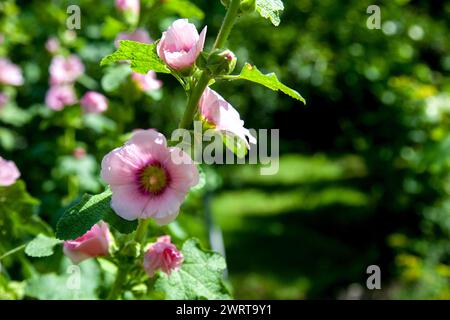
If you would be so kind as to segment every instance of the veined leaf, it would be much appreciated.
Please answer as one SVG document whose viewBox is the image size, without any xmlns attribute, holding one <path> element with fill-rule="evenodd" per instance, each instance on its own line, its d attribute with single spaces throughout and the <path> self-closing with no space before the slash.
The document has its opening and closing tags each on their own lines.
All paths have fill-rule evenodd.
<svg viewBox="0 0 450 320">
<path fill-rule="evenodd" d="M 174 272 L 169 276 L 165 274 L 161 273 L 160 277 L 156 282 L 155 287 L 157 291 L 161 291 L 165 293 L 167 299 L 173 300 L 184 299 L 188 300 L 197 299 L 229 299 L 231 298 L 227 289 L 222 280 L 223 275 L 226 265 L 224 258 L 217 253 L 210 251 L 201 250 L 198 240 L 194 239 L 189 239 L 184 244 L 181 251 L 184 257 L 184 261 L 180 270 Z"/>
<path fill-rule="evenodd" d="M 156 52 L 156 43 L 148 44 L 127 40 L 121 40 L 118 50 L 102 59 L 100 65 L 102 66 L 114 62 L 126 60 L 130 61 L 132 70 L 139 73 L 144 74 L 151 70 L 162 73 L 170 73 L 169 69 L 159 57 Z"/>
<path fill-rule="evenodd" d="M 94 196 L 86 194 L 82 197 L 80 201 L 65 212 L 57 223 L 56 232 L 57 239 L 68 240 L 76 239 L 85 233 L 95 224 L 101 220 L 105 221 L 122 233 L 129 233 L 135 230 L 137 226 L 137 221 L 127 221 L 118 216 L 112 209 L 110 206 L 111 198 L 112 194 L 110 188 L 100 194 Z"/>
<path fill-rule="evenodd" d="M 246 63 L 243 68 L 240 74 L 235 76 L 225 76 L 224 78 L 228 80 L 237 80 L 242 79 L 258 83 L 272 90 L 277 91 L 281 91 L 286 94 L 293 98 L 305 103 L 305 99 L 296 91 L 288 87 L 279 81 L 278 77 L 274 73 L 264 74 L 259 71 L 256 67 Z"/>
<path fill-rule="evenodd" d="M 283 2 L 280 0 L 256 0 L 256 9 L 259 14 L 263 17 L 270 20 L 276 27 L 280 24 L 280 15 L 284 8 Z"/>
<path fill-rule="evenodd" d="M 25 252 L 28 256 L 35 257 L 44 257 L 52 255 L 54 252 L 54 247 L 58 244 L 62 243 L 61 240 L 45 236 L 46 235 L 39 234 L 36 238 L 29 242 L 25 248 Z"/>
</svg>

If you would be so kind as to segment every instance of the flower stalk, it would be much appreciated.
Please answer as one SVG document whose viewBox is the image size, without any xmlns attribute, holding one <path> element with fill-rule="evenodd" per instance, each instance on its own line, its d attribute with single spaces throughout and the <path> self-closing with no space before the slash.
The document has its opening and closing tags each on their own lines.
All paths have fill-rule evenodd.
<svg viewBox="0 0 450 320">
<path fill-rule="evenodd" d="M 203 71 L 199 73 L 197 82 L 193 83 L 188 98 L 188 102 L 182 118 L 179 124 L 179 128 L 188 129 L 191 127 L 194 118 L 197 111 L 199 102 L 202 95 L 209 83 L 214 77 L 207 72 Z M 231 1 L 214 44 L 213 51 L 224 46 L 229 36 L 239 12 L 240 0 L 231 0 Z M 119 298 L 126 282 L 128 272 L 131 266 L 126 263 L 122 268 L 118 267 L 116 278 L 112 288 L 108 296 L 109 301 Z M 142 245 L 145 240 L 149 219 L 140 219 L 139 224 L 134 236 L 134 241 Z"/>
</svg>

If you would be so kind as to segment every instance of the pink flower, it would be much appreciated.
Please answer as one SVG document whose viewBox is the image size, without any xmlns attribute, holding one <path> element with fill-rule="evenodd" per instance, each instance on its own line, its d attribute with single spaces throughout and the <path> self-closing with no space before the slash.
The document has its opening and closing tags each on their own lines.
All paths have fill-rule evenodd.
<svg viewBox="0 0 450 320">
<path fill-rule="evenodd" d="M 80 103 L 85 112 L 90 113 L 101 113 L 107 110 L 108 106 L 108 102 L 107 98 L 103 95 L 97 92 L 91 91 L 86 92 L 80 101 Z"/>
<path fill-rule="evenodd" d="M 77 102 L 77 98 L 74 90 L 71 85 L 58 85 L 54 86 L 51 86 L 46 95 L 45 102 L 48 107 L 54 110 L 59 111 L 63 109 L 67 105 L 72 105 Z"/>
<path fill-rule="evenodd" d="M 187 19 L 178 19 L 169 27 L 167 31 L 163 32 L 161 39 L 157 46 L 157 51 L 160 58 L 165 61 L 168 65 L 174 69 L 179 70 L 188 68 L 192 66 L 200 53 L 203 50 L 207 28 L 206 26 L 199 35 L 194 25 L 189 23 Z"/>
<path fill-rule="evenodd" d="M 220 132 L 233 135 L 238 137 L 245 142 L 248 148 L 250 148 L 249 142 L 256 145 L 256 138 L 252 136 L 248 129 L 244 128 L 244 121 L 240 119 L 239 113 L 221 96 L 216 92 L 208 87 L 207 87 L 200 100 L 199 105 L 200 112 L 203 120 Z"/>
<path fill-rule="evenodd" d="M 150 70 L 147 74 L 144 75 L 139 73 L 133 72 L 131 78 L 132 76 L 132 80 L 136 83 L 140 90 L 144 91 L 144 92 L 157 90 L 161 88 L 162 84 L 162 81 L 161 81 L 156 78 L 156 74 L 154 71 Z"/>
<path fill-rule="evenodd" d="M 14 64 L 9 60 L 5 58 L 0 58 L 0 84 L 4 84 L 9 85 L 18 86 L 22 85 L 24 81 L 20 67 Z"/>
<path fill-rule="evenodd" d="M 116 7 L 118 11 L 124 12 L 128 11 L 135 15 L 139 14 L 140 8 L 140 0 L 116 0 L 115 3 Z"/>
<path fill-rule="evenodd" d="M 9 100 L 8 96 L 5 94 L 1 92 L 0 93 L 0 110 L 6 105 Z"/>
<path fill-rule="evenodd" d="M 119 48 L 119 42 L 122 40 L 130 40 L 143 43 L 151 44 L 153 41 L 146 30 L 141 28 L 139 28 L 134 31 L 129 33 L 125 32 L 122 32 L 118 34 L 115 40 L 115 46 Z"/>
<path fill-rule="evenodd" d="M 82 236 L 74 240 L 65 241 L 63 248 L 64 253 L 75 265 L 87 259 L 94 257 L 103 256 L 107 256 L 109 253 L 109 247 L 111 240 L 109 229 L 107 223 L 101 221 L 97 224 L 96 224 L 88 231 Z"/>
<path fill-rule="evenodd" d="M 71 55 L 67 57 L 59 56 L 53 57 L 49 70 L 50 74 L 50 84 L 53 85 L 70 84 L 74 82 L 80 76 L 84 73 L 84 66 L 80 59 L 75 55 Z"/>
<path fill-rule="evenodd" d="M 18 178 L 20 177 L 20 173 L 17 167 L 13 161 L 8 161 L 0 157 L 0 186 L 9 186 L 15 183 Z"/>
<path fill-rule="evenodd" d="M 165 136 L 152 129 L 147 130 L 137 130 L 129 141 L 123 146 L 113 150 L 103 158 L 101 173 L 102 179 L 109 183 L 112 191 L 112 197 L 111 206 L 119 216 L 127 220 L 143 219 L 151 217 L 155 219 L 158 224 L 166 224 L 175 219 L 178 214 L 181 205 L 189 189 L 198 183 L 198 172 L 190 156 L 177 147 L 167 147 Z"/>
<path fill-rule="evenodd" d="M 170 275 L 173 270 L 178 270 L 183 262 L 183 256 L 182 254 L 171 241 L 170 236 L 166 235 L 158 238 L 156 243 L 151 244 L 144 256 L 144 268 L 149 277 L 153 277 L 157 269 L 160 269 L 167 274 Z"/>
<path fill-rule="evenodd" d="M 49 53 L 54 54 L 59 50 L 60 46 L 59 40 L 55 37 L 51 37 L 46 41 L 45 46 L 46 49 Z"/>
</svg>

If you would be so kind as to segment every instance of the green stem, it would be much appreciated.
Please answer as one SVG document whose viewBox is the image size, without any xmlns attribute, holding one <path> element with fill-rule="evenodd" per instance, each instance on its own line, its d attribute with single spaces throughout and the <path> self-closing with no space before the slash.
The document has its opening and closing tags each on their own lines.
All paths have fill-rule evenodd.
<svg viewBox="0 0 450 320">
<path fill-rule="evenodd" d="M 208 73 L 202 72 L 200 75 L 198 80 L 189 96 L 185 111 L 179 125 L 179 128 L 189 129 L 196 113 L 199 101 L 205 89 L 212 78 Z M 223 47 L 228 38 L 238 14 L 240 2 L 240 0 L 231 0 L 230 4 L 218 35 L 217 36 L 213 49 Z M 115 281 L 111 290 L 108 296 L 109 301 L 119 298 L 127 278 L 127 274 L 130 266 L 126 266 L 118 269 Z M 139 224 L 134 236 L 134 240 L 139 243 L 142 244 L 145 239 L 147 228 L 149 222 L 148 218 L 143 220 L 139 220 Z"/>
<path fill-rule="evenodd" d="M 212 77 L 207 73 L 203 71 L 200 76 L 198 81 L 193 89 L 188 99 L 187 105 L 184 113 L 179 125 L 179 128 L 185 129 L 189 129 L 191 125 L 195 115 L 199 101 L 203 93 Z M 232 0 L 229 6 L 221 27 L 214 44 L 213 50 L 219 48 L 223 47 L 228 38 L 233 27 L 235 21 L 238 15 L 239 8 L 240 4 L 240 0 Z"/>
<path fill-rule="evenodd" d="M 231 0 L 229 6 L 218 35 L 217 37 L 214 45 L 213 50 L 216 49 L 224 47 L 225 44 L 233 27 L 235 21 L 238 15 L 240 4 L 240 0 Z"/>
<path fill-rule="evenodd" d="M 127 266 L 126 263 L 122 269 L 119 264 L 118 268 L 115 281 L 111 290 L 107 298 L 109 300 L 115 300 L 120 297 L 121 292 L 123 287 L 127 280 L 127 275 L 129 270 L 131 266 Z M 136 230 L 133 239 L 136 243 L 137 242 L 142 245 L 146 238 L 147 230 L 150 220 L 148 219 L 140 219 Z"/>
<path fill-rule="evenodd" d="M 189 129 L 192 123 L 194 117 L 197 110 L 198 103 L 211 78 L 206 72 L 202 72 L 198 81 L 196 85 L 193 89 L 191 94 L 188 99 L 187 105 L 184 113 L 179 125 L 179 128 L 184 129 Z"/>
<path fill-rule="evenodd" d="M 137 229 L 135 233 L 134 240 L 139 243 L 142 244 L 145 239 L 148 225 L 150 221 L 149 219 L 140 219 L 138 225 Z"/>
<path fill-rule="evenodd" d="M 7 252 L 1 256 L 0 255 L 0 260 L 1 260 L 7 257 L 8 256 L 13 254 L 24 249 L 26 245 L 27 244 L 22 244 L 24 245 L 21 245 Z"/>
<path fill-rule="evenodd" d="M 109 300 L 115 300 L 120 296 L 122 289 L 123 285 L 126 280 L 127 275 L 128 271 L 128 267 L 120 268 L 120 266 L 118 266 L 118 268 L 115 281 L 111 290 L 107 298 Z"/>
</svg>

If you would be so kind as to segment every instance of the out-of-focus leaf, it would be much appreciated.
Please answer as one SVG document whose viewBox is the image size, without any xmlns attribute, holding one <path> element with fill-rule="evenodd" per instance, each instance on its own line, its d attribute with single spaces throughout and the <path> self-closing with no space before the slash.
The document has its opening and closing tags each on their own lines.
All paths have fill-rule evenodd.
<svg viewBox="0 0 450 320">
<path fill-rule="evenodd" d="M 130 74 L 131 74 L 131 70 L 128 65 L 124 64 L 120 64 L 122 65 L 113 66 L 107 69 L 104 75 L 101 80 L 101 84 L 104 91 L 111 92 L 119 88 L 121 84 L 125 82 Z"/>
<path fill-rule="evenodd" d="M 31 120 L 32 116 L 30 113 L 23 110 L 12 103 L 8 103 L 0 112 L 0 121 L 18 127 L 22 126 L 27 123 Z"/>
<path fill-rule="evenodd" d="M 120 21 L 110 16 L 106 17 L 106 18 L 102 28 L 102 36 L 109 39 L 114 39 L 117 35 L 120 32 L 126 30 L 126 25 Z"/>
<path fill-rule="evenodd" d="M 32 257 L 44 257 L 52 255 L 54 252 L 54 247 L 62 242 L 61 240 L 50 237 L 44 236 L 46 235 L 39 234 L 36 238 L 29 242 L 25 248 L 25 253 Z"/>
<path fill-rule="evenodd" d="M 194 4 L 189 1 L 185 0 L 166 0 L 164 3 L 164 8 L 172 12 L 176 13 L 183 18 L 193 18 L 201 20 L 204 19 L 204 12 L 198 7 Z"/>
<path fill-rule="evenodd" d="M 59 274 L 53 273 L 45 274 L 31 279 L 27 281 L 27 286 L 25 291 L 27 296 L 43 300 L 73 300 L 98 299 L 97 290 L 101 283 L 101 275 L 100 268 L 94 259 L 85 261 L 78 266 L 72 265 L 69 261 L 65 259 L 63 265 Z"/>
<path fill-rule="evenodd" d="M 3 242 L 29 235 L 37 235 L 40 233 L 51 234 L 51 229 L 46 223 L 41 220 L 39 216 L 35 214 L 35 209 L 39 202 L 28 194 L 24 182 L 20 180 L 13 185 L 6 187 L 0 187 L 0 249 Z"/>
<path fill-rule="evenodd" d="M 161 291 L 165 293 L 166 299 L 174 300 L 183 299 L 187 300 L 198 299 L 230 299 L 229 293 L 222 279 L 224 271 L 226 267 L 225 259 L 217 253 L 201 249 L 198 240 L 194 239 L 189 239 L 184 244 L 181 251 L 184 257 L 184 261 L 180 270 L 174 272 L 169 276 L 161 272 L 159 279 L 156 282 L 155 287 L 157 291 Z"/>
<path fill-rule="evenodd" d="M 128 40 L 122 40 L 118 50 L 112 54 L 107 56 L 102 59 L 100 64 L 103 66 L 114 62 L 126 60 L 130 60 L 132 70 L 139 73 L 144 74 L 151 70 L 162 73 L 170 73 L 170 71 L 164 63 L 159 57 L 156 52 L 156 44 L 146 44 Z"/>
</svg>

